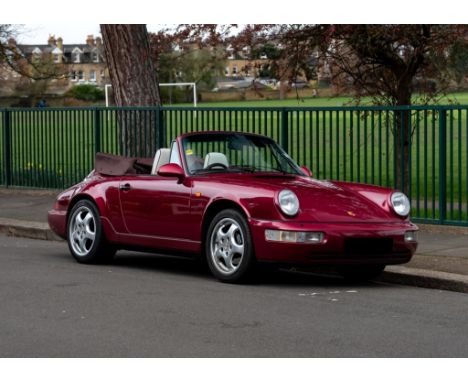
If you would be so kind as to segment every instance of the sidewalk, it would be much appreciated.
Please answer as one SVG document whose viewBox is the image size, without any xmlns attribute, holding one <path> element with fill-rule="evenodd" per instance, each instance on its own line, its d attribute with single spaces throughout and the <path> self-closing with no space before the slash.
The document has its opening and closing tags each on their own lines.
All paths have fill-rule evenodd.
<svg viewBox="0 0 468 382">
<path fill-rule="evenodd" d="M 399 266 L 389 266 L 380 279 L 384 281 L 459 291 L 468 293 L 468 228 L 427 225 L 420 225 L 418 251 L 410 263 Z M 50 230 L 47 223 L 47 211 L 52 208 L 58 190 L 28 190 L 0 187 L 0 231 L 10 235 L 49 240 L 60 240 Z"/>
</svg>

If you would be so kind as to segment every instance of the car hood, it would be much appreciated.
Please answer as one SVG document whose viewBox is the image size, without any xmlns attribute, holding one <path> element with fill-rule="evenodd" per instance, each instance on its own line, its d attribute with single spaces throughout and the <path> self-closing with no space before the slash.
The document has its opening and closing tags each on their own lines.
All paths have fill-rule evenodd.
<svg viewBox="0 0 468 382">
<path fill-rule="evenodd" d="M 300 211 L 294 220 L 303 221 L 332 222 L 373 222 L 395 220 L 400 220 L 388 207 L 388 200 L 391 190 L 376 186 L 319 180 L 300 176 L 282 175 L 241 174 L 240 176 L 232 175 L 226 183 L 247 185 L 258 190 L 258 194 L 266 193 L 274 198 L 280 190 L 287 189 L 294 191 L 300 202 Z"/>
</svg>

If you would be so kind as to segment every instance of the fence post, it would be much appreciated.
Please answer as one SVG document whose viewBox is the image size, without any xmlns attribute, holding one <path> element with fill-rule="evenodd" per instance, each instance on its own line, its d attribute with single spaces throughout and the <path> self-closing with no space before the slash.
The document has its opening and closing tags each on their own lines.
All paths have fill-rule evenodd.
<svg viewBox="0 0 468 382">
<path fill-rule="evenodd" d="M 164 147 L 165 143 L 165 135 L 164 120 L 162 107 L 158 105 L 155 110 L 156 116 L 156 125 L 157 139 L 157 149 Z"/>
<path fill-rule="evenodd" d="M 281 113 L 281 145 L 286 152 L 288 152 L 289 146 L 288 124 L 288 110 L 284 108 L 282 108 Z"/>
<path fill-rule="evenodd" d="M 6 188 L 11 184 L 11 139 L 10 128 L 11 130 L 10 121 L 10 112 L 8 109 L 4 109 L 3 114 L 3 138 L 4 170 L 5 170 L 4 175 L 4 181 Z"/>
<path fill-rule="evenodd" d="M 440 224 L 444 223 L 446 219 L 446 153 L 446 148 L 447 144 L 446 135 L 446 122 L 447 114 L 445 109 L 439 109 L 439 218 Z"/>
<path fill-rule="evenodd" d="M 97 153 L 101 151 L 101 113 L 99 109 L 95 107 L 94 112 L 94 128 L 95 148 L 95 153 Z"/>
</svg>

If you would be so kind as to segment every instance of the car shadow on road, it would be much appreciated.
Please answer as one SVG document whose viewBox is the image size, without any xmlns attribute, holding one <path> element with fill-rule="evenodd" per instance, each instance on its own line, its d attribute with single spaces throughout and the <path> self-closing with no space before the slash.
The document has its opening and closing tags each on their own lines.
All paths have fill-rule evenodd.
<svg viewBox="0 0 468 382">
<path fill-rule="evenodd" d="M 248 282 L 244 283 L 253 286 L 257 285 L 272 286 L 311 286 L 334 287 L 360 286 L 376 288 L 377 287 L 388 287 L 388 285 L 371 281 L 367 282 L 353 282 L 344 279 L 338 276 L 331 267 L 318 267 L 306 269 L 286 268 L 277 268 L 269 266 L 270 267 L 260 267 L 253 277 Z M 123 251 L 119 253 L 110 265 L 130 269 L 135 269 L 152 272 L 179 275 L 182 277 L 189 277 L 217 282 L 210 272 L 207 265 L 201 261 L 179 256 L 168 256 L 155 254 L 141 253 L 132 253 Z"/>
</svg>

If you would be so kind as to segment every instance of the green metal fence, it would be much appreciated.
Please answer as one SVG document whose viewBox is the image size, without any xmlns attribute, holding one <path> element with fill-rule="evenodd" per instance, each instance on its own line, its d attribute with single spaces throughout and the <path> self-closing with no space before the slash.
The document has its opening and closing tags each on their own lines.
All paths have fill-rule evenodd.
<svg viewBox="0 0 468 382">
<path fill-rule="evenodd" d="M 95 153 L 99 151 L 125 155 L 153 156 L 145 142 L 152 141 L 159 146 L 169 146 L 171 140 L 181 133 L 208 130 L 246 131 L 270 136 L 283 146 L 298 163 L 308 166 L 317 178 L 343 180 L 376 184 L 405 190 L 412 200 L 414 220 L 428 223 L 468 225 L 468 106 L 414 106 L 410 107 L 338 107 L 316 108 L 246 108 L 182 107 L 35 109 L 0 109 L 0 168 L 1 184 L 9 186 L 55 188 L 64 188 L 81 180 L 93 167 Z M 123 124 L 141 129 L 140 138 L 133 147 L 126 147 L 121 130 Z M 401 154 L 406 141 L 408 177 L 401 176 L 401 168 L 405 158 Z M 160 138 L 157 143 L 155 133 L 159 125 Z"/>
</svg>

